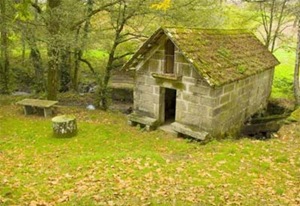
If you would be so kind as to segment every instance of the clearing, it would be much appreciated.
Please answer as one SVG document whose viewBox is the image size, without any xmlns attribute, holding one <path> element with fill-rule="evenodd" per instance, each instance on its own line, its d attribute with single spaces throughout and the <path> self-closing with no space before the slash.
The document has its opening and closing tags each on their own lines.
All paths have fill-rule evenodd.
<svg viewBox="0 0 300 206">
<path fill-rule="evenodd" d="M 22 108 L 6 101 L 0 107 L 0 205 L 152 205 L 192 205 L 196 204 L 205 205 L 300 205 L 300 124 L 292 124 L 284 126 L 275 138 L 265 141 L 244 138 L 237 140 L 212 141 L 205 145 L 185 139 L 177 138 L 161 131 L 145 132 L 141 128 L 128 126 L 126 116 L 116 112 L 88 111 L 82 108 L 64 107 L 58 109 L 57 114 L 72 114 L 76 116 L 79 129 L 77 137 L 69 138 L 52 138 L 51 119 L 37 116 L 24 116 Z"/>
</svg>

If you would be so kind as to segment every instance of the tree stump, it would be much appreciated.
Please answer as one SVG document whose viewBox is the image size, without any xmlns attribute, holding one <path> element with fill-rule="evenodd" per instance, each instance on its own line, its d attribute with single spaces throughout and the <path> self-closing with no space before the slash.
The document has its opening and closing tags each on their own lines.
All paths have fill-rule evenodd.
<svg viewBox="0 0 300 206">
<path fill-rule="evenodd" d="M 68 115 L 60 115 L 62 116 L 57 116 L 53 118 L 52 119 L 53 135 L 56 137 L 72 137 L 76 135 L 77 133 L 77 128 L 76 119 L 74 116 Z"/>
</svg>

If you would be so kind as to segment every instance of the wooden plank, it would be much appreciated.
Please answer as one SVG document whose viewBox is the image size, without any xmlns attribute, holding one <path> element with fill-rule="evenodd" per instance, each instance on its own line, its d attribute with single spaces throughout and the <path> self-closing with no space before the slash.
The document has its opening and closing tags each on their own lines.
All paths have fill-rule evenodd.
<svg viewBox="0 0 300 206">
<path fill-rule="evenodd" d="M 35 107 L 48 108 L 56 104 L 57 103 L 59 102 L 57 101 L 44 100 L 34 99 L 24 99 L 18 102 L 17 103 L 17 104 L 25 106 L 31 106 Z"/>
</svg>

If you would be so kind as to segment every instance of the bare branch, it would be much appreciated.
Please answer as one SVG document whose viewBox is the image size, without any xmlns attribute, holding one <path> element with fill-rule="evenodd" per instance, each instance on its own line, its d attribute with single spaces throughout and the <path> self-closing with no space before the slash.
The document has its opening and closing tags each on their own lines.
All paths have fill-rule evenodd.
<svg viewBox="0 0 300 206">
<path fill-rule="evenodd" d="M 75 28 L 83 23 L 93 16 L 102 11 L 106 10 L 106 8 L 107 8 L 114 5 L 119 2 L 123 0 L 117 0 L 115 1 L 114 1 L 110 3 L 106 4 L 102 6 L 97 9 L 94 10 L 83 19 L 77 22 L 72 26 L 71 25 L 71 30 L 74 30 Z"/>
<path fill-rule="evenodd" d="M 133 52 L 128 52 L 124 54 L 119 56 L 114 57 L 114 61 L 115 60 L 121 59 L 127 56 L 132 55 L 135 53 Z"/>
<path fill-rule="evenodd" d="M 85 59 L 79 58 L 80 61 L 86 63 L 84 64 L 88 64 L 87 65 L 93 74 L 95 74 L 95 71 L 93 67 L 89 61 Z"/>
</svg>

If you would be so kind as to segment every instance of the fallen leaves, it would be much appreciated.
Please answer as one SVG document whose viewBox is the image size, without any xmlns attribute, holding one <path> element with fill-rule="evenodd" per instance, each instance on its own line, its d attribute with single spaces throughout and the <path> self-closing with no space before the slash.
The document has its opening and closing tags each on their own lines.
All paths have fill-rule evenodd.
<svg viewBox="0 0 300 206">
<path fill-rule="evenodd" d="M 76 138 L 64 140 L 50 138 L 47 133 L 39 132 L 47 130 L 47 123 L 44 119 L 35 117 L 29 120 L 21 117 L 13 110 L 13 118 L 3 111 L 1 122 L 10 126 L 15 117 L 19 125 L 15 130 L 0 134 L 0 153 L 0 205 L 18 205 L 22 204 L 34 206 L 77 205 L 201 205 L 300 205 L 300 136 L 299 125 L 285 127 L 278 133 L 278 138 L 267 141 L 258 141 L 246 139 L 220 142 L 215 141 L 203 146 L 196 143 L 189 143 L 184 140 L 171 138 L 160 132 L 142 133 L 132 128 L 127 128 L 120 117 L 114 114 L 107 113 L 87 112 L 77 109 L 73 113 L 79 116 L 78 120 L 85 124 L 84 135 L 79 134 Z M 67 112 L 73 112 L 69 107 Z"/>
</svg>

